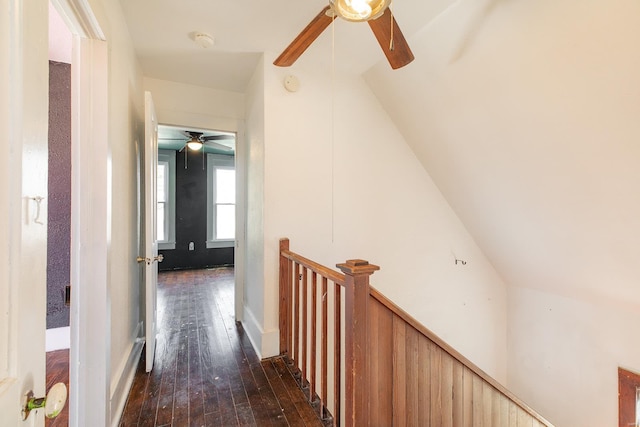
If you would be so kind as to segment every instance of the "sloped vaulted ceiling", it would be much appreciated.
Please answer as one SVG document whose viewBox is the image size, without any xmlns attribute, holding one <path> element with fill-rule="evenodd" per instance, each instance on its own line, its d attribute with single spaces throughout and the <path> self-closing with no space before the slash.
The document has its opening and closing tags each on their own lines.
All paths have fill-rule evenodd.
<svg viewBox="0 0 640 427">
<path fill-rule="evenodd" d="M 457 2 L 410 39 L 416 58 L 413 64 L 394 72 L 381 62 L 365 74 L 365 78 L 454 209 L 509 285 L 527 287 L 588 300 L 606 300 L 640 309 L 640 3 L 634 0 L 591 1 L 577 0 L 491 0 L 483 2 Z"/>
<path fill-rule="evenodd" d="M 335 65 L 352 71 L 367 70 L 364 77 L 455 211 L 508 284 L 590 300 L 603 299 L 640 308 L 640 3 L 636 0 L 394 0 L 394 13 L 417 59 L 400 70 L 391 71 L 366 25 L 336 22 Z M 186 0 L 180 4 L 167 0 L 121 1 L 145 76 L 242 92 L 262 51 L 272 60 L 325 4 L 325 0 L 298 2 L 293 8 L 291 0 L 235 2 Z M 333 32 L 326 31 L 298 61 L 302 68 L 331 63 Z M 194 30 L 208 32 L 217 39 L 213 47 L 204 51 L 188 38 Z M 171 25 L 164 24 L 171 15 Z"/>
</svg>

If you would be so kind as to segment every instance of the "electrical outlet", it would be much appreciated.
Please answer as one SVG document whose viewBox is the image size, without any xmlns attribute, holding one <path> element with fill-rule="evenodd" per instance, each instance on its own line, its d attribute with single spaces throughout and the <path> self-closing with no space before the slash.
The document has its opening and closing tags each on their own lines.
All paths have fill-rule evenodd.
<svg viewBox="0 0 640 427">
<path fill-rule="evenodd" d="M 194 242 L 190 242 L 189 245 L 189 251 L 193 251 L 195 248 Z"/>
</svg>

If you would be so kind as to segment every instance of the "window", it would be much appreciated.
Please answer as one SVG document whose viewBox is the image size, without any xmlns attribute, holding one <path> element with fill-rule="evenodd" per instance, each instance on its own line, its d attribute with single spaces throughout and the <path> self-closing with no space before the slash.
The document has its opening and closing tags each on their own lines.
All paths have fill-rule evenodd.
<svg viewBox="0 0 640 427">
<path fill-rule="evenodd" d="M 233 247 L 235 239 L 235 211 L 236 195 L 235 172 L 235 158 L 232 156 L 209 154 L 207 156 L 207 221 L 207 248 L 224 247 Z"/>
<path fill-rule="evenodd" d="M 158 150 L 158 156 L 157 179 L 157 237 L 159 249 L 175 249 L 175 176 L 176 152 L 172 150 Z"/>
</svg>

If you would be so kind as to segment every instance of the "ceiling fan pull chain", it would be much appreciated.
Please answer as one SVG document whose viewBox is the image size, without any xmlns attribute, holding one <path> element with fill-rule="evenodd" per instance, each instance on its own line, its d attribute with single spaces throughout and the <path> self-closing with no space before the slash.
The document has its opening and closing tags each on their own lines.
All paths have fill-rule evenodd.
<svg viewBox="0 0 640 427">
<path fill-rule="evenodd" d="M 394 50 L 394 17 L 392 13 L 390 15 L 391 30 L 390 35 L 390 44 L 389 48 L 391 52 L 392 51 Z M 391 4 L 389 7 L 389 8 L 391 12 Z"/>
</svg>

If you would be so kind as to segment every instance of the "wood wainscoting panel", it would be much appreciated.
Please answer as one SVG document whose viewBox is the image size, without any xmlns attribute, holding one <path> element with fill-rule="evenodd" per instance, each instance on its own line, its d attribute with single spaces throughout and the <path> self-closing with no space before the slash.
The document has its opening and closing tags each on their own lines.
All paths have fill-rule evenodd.
<svg viewBox="0 0 640 427">
<path fill-rule="evenodd" d="M 551 426 L 494 380 L 413 319 L 374 290 L 371 291 L 369 307 L 367 352 L 370 356 L 369 381 L 371 388 L 369 403 L 370 416 L 369 420 L 370 426 L 473 427 L 528 427 Z"/>
<path fill-rule="evenodd" d="M 636 414 L 637 400 L 637 391 L 640 386 L 640 374 L 635 373 L 621 368 L 618 369 L 619 387 L 619 427 L 635 427 L 637 424 L 637 419 L 638 415 Z"/>
</svg>

